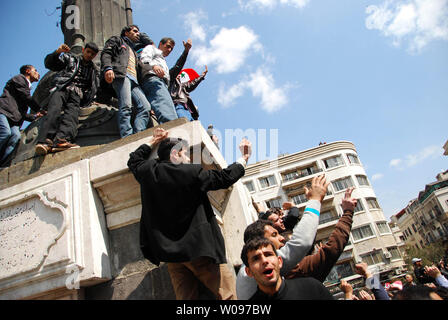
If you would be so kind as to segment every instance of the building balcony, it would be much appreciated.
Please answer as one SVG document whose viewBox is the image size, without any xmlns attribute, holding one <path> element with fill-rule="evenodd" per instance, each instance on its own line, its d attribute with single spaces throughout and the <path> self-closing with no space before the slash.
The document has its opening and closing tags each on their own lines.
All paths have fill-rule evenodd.
<svg viewBox="0 0 448 320">
<path fill-rule="evenodd" d="M 285 174 L 282 173 L 282 184 L 283 188 L 289 188 L 297 184 L 303 183 L 305 181 L 309 179 L 311 179 L 317 174 L 324 171 L 320 168 L 314 167 L 310 167 L 304 169 L 293 172 L 292 172 Z"/>
</svg>

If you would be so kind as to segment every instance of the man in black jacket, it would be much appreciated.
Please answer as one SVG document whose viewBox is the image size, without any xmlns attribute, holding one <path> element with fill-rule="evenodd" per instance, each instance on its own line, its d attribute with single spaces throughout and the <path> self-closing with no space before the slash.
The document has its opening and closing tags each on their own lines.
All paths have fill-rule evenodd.
<svg viewBox="0 0 448 320">
<path fill-rule="evenodd" d="M 136 52 L 140 47 L 153 44 L 152 40 L 144 34 L 140 32 L 138 26 L 132 25 L 123 28 L 120 36 L 114 36 L 107 40 L 101 55 L 101 67 L 106 83 L 111 84 L 117 95 L 119 107 L 118 120 L 119 131 L 122 138 L 147 129 L 149 127 L 154 127 L 150 116 L 151 107 L 139 84 L 138 77 L 139 70 L 138 59 Z M 131 121 L 133 106 L 136 113 L 134 123 L 131 125 Z"/>
<path fill-rule="evenodd" d="M 251 153 L 251 143 L 244 139 L 240 145 L 242 156 L 237 162 L 222 170 L 205 170 L 199 165 L 189 163 L 188 151 L 182 139 L 168 138 L 168 132 L 158 127 L 155 132 L 150 146 L 143 145 L 130 155 L 128 166 L 141 187 L 142 212 L 140 230 L 140 245 L 144 257 L 158 266 L 161 261 L 168 262 L 168 269 L 177 299 L 198 299 L 198 283 L 203 283 L 219 300 L 236 299 L 235 280 L 226 263 L 224 240 L 207 195 L 208 191 L 228 188 L 244 176 L 246 163 Z M 159 160 L 149 159 L 151 152 L 157 144 Z"/>
<path fill-rule="evenodd" d="M 40 76 L 37 70 L 31 65 L 25 65 L 20 68 L 20 74 L 15 76 L 8 81 L 0 98 L 0 163 L 6 160 L 13 151 L 20 139 L 20 128 L 25 120 L 32 122 L 38 117 L 42 116 L 39 105 L 33 100 L 30 93 L 31 83 L 39 81 Z M 27 114 L 28 107 L 37 112 L 39 112 L 35 115 Z"/>
<path fill-rule="evenodd" d="M 77 135 L 79 119 L 79 114 L 81 106 L 88 106 L 94 101 L 99 84 L 99 73 L 93 61 L 99 51 L 97 45 L 93 42 L 86 44 L 81 56 L 70 53 L 70 49 L 66 44 L 62 44 L 57 50 L 45 57 L 45 66 L 52 71 L 58 72 L 53 81 L 53 87 L 50 91 L 51 95 L 48 107 L 48 113 L 40 130 L 38 143 L 36 146 L 36 154 L 41 155 L 45 155 L 49 152 L 54 152 L 61 151 L 73 148 L 79 148 L 79 146 L 73 143 Z"/>
</svg>

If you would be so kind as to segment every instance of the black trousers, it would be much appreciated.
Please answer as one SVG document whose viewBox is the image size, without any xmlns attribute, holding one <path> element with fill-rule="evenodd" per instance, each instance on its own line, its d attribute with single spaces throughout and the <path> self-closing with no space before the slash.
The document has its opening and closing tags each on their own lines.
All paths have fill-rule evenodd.
<svg viewBox="0 0 448 320">
<path fill-rule="evenodd" d="M 81 100 L 77 93 L 71 90 L 63 90 L 54 92 L 51 97 L 48 106 L 48 112 L 44 119 L 44 122 L 40 130 L 39 137 L 39 143 L 46 143 L 45 140 L 48 139 L 55 141 L 62 139 L 72 142 L 75 140 L 77 134 L 79 121 L 79 116 Z"/>
</svg>

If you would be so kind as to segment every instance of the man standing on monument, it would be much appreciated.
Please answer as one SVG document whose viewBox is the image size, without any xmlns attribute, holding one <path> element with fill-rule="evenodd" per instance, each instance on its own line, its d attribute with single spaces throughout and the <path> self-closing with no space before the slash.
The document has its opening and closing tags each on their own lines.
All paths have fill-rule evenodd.
<svg viewBox="0 0 448 320">
<path fill-rule="evenodd" d="M 141 186 L 142 212 L 140 230 L 140 246 L 144 257 L 157 265 L 162 261 L 167 263 L 169 274 L 178 300 L 193 300 L 199 298 L 198 289 L 199 282 L 205 286 L 220 300 L 236 300 L 235 280 L 226 262 L 224 239 L 207 195 L 208 191 L 226 189 L 238 181 L 245 173 L 245 166 L 251 154 L 251 143 L 244 139 L 239 146 L 243 156 L 237 162 L 222 170 L 204 170 L 200 164 L 191 164 L 187 154 L 189 150 L 186 141 L 176 138 L 168 138 L 168 132 L 161 128 L 156 128 L 150 145 L 143 145 L 130 155 L 128 166 Z M 149 159 L 151 152 L 157 145 L 159 159 Z"/>
<path fill-rule="evenodd" d="M 31 97 L 30 91 L 32 83 L 39 81 L 40 75 L 33 65 L 25 65 L 20 68 L 20 74 L 15 76 L 8 81 L 0 98 L 0 163 L 7 159 L 10 154 L 12 153 L 20 139 L 20 128 L 24 121 L 33 121 L 38 117 L 43 116 L 39 111 L 40 107 Z M 37 112 L 36 116 L 27 114 L 28 107 Z"/>
<path fill-rule="evenodd" d="M 166 59 L 174 48 L 175 42 L 172 38 L 164 37 L 159 43 L 158 49 L 153 45 L 149 45 L 144 48 L 140 57 L 142 86 L 145 94 L 157 118 L 158 123 L 161 124 L 178 118 L 174 104 L 168 89 L 182 70 L 186 61 L 189 52 L 192 46 L 192 41 L 189 39 L 183 43 L 185 49 L 173 68 L 168 69 Z"/>
<path fill-rule="evenodd" d="M 118 118 L 119 131 L 122 138 L 147 129 L 153 126 L 150 116 L 151 107 L 139 85 L 138 78 L 138 59 L 135 51 L 144 39 L 144 45 L 149 45 L 153 43 L 149 37 L 142 38 L 138 27 L 134 25 L 123 27 L 120 37 L 116 36 L 111 37 L 106 43 L 101 55 L 101 67 L 105 81 L 113 87 L 117 95 L 119 107 Z M 136 113 L 134 123 L 131 125 L 132 110 L 134 105 Z"/>
<path fill-rule="evenodd" d="M 86 44 L 82 51 L 82 55 L 78 56 L 71 53 L 69 48 L 66 44 L 62 44 L 57 50 L 50 54 L 45 59 L 45 65 L 49 70 L 58 72 L 53 81 L 53 89 L 50 90 L 51 94 L 50 100 L 48 106 L 48 113 L 40 130 L 38 143 L 36 146 L 36 154 L 41 155 L 45 155 L 50 152 L 62 151 L 73 148 L 79 148 L 79 146 L 73 143 L 77 137 L 80 108 L 83 106 L 89 106 L 95 98 L 99 84 L 99 72 L 93 61 L 97 55 L 99 50 L 95 43 L 91 42 Z"/>
</svg>

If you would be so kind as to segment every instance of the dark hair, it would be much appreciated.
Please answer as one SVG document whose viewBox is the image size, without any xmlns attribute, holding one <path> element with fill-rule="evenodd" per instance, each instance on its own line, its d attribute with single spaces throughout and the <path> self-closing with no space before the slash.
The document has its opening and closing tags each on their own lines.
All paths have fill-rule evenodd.
<svg viewBox="0 0 448 320">
<path fill-rule="evenodd" d="M 98 53 L 99 51 L 99 49 L 96 43 L 92 42 L 90 42 L 85 45 L 85 49 L 90 49 L 95 52 Z"/>
<path fill-rule="evenodd" d="M 166 42 L 170 42 L 174 45 L 172 46 L 175 46 L 175 42 L 174 39 L 173 39 L 169 37 L 165 37 L 161 39 L 160 42 L 160 43 L 165 44 Z"/>
<path fill-rule="evenodd" d="M 139 27 L 136 25 L 128 25 L 130 26 L 126 26 L 122 29 L 121 33 L 121 37 L 123 37 L 126 35 L 124 34 L 130 31 L 134 28 L 136 28 L 140 31 Z"/>
<path fill-rule="evenodd" d="M 280 215 L 282 211 L 282 209 L 277 207 L 274 207 L 269 209 L 265 212 L 260 213 L 259 218 L 260 219 L 268 219 L 270 215 L 275 214 Z"/>
<path fill-rule="evenodd" d="M 157 151 L 159 159 L 163 161 L 168 160 L 170 159 L 170 155 L 174 147 L 176 151 L 179 151 L 188 147 L 188 142 L 180 138 L 168 138 L 163 140 L 162 140 L 159 146 Z"/>
<path fill-rule="evenodd" d="M 26 75 L 26 72 L 32 68 L 34 67 L 31 65 L 23 65 L 20 69 L 20 74 L 25 75 Z"/>
<path fill-rule="evenodd" d="M 410 286 L 398 292 L 394 295 L 393 300 L 433 300 L 430 295 L 432 293 L 437 293 L 434 289 L 429 287 L 425 285 L 418 285 L 414 286 Z"/>
<path fill-rule="evenodd" d="M 244 243 L 246 243 L 255 238 L 260 237 L 264 237 L 264 233 L 265 231 L 264 229 L 266 225 L 270 225 L 275 229 L 274 224 L 271 220 L 260 219 L 246 227 L 245 231 L 244 232 Z"/>
<path fill-rule="evenodd" d="M 258 237 L 253 239 L 252 239 L 244 245 L 241 254 L 241 258 L 244 264 L 248 267 L 249 266 L 247 254 L 251 251 L 253 251 L 263 247 L 271 246 L 276 256 L 277 256 L 277 253 L 274 244 L 269 240 L 263 237 Z"/>
</svg>

